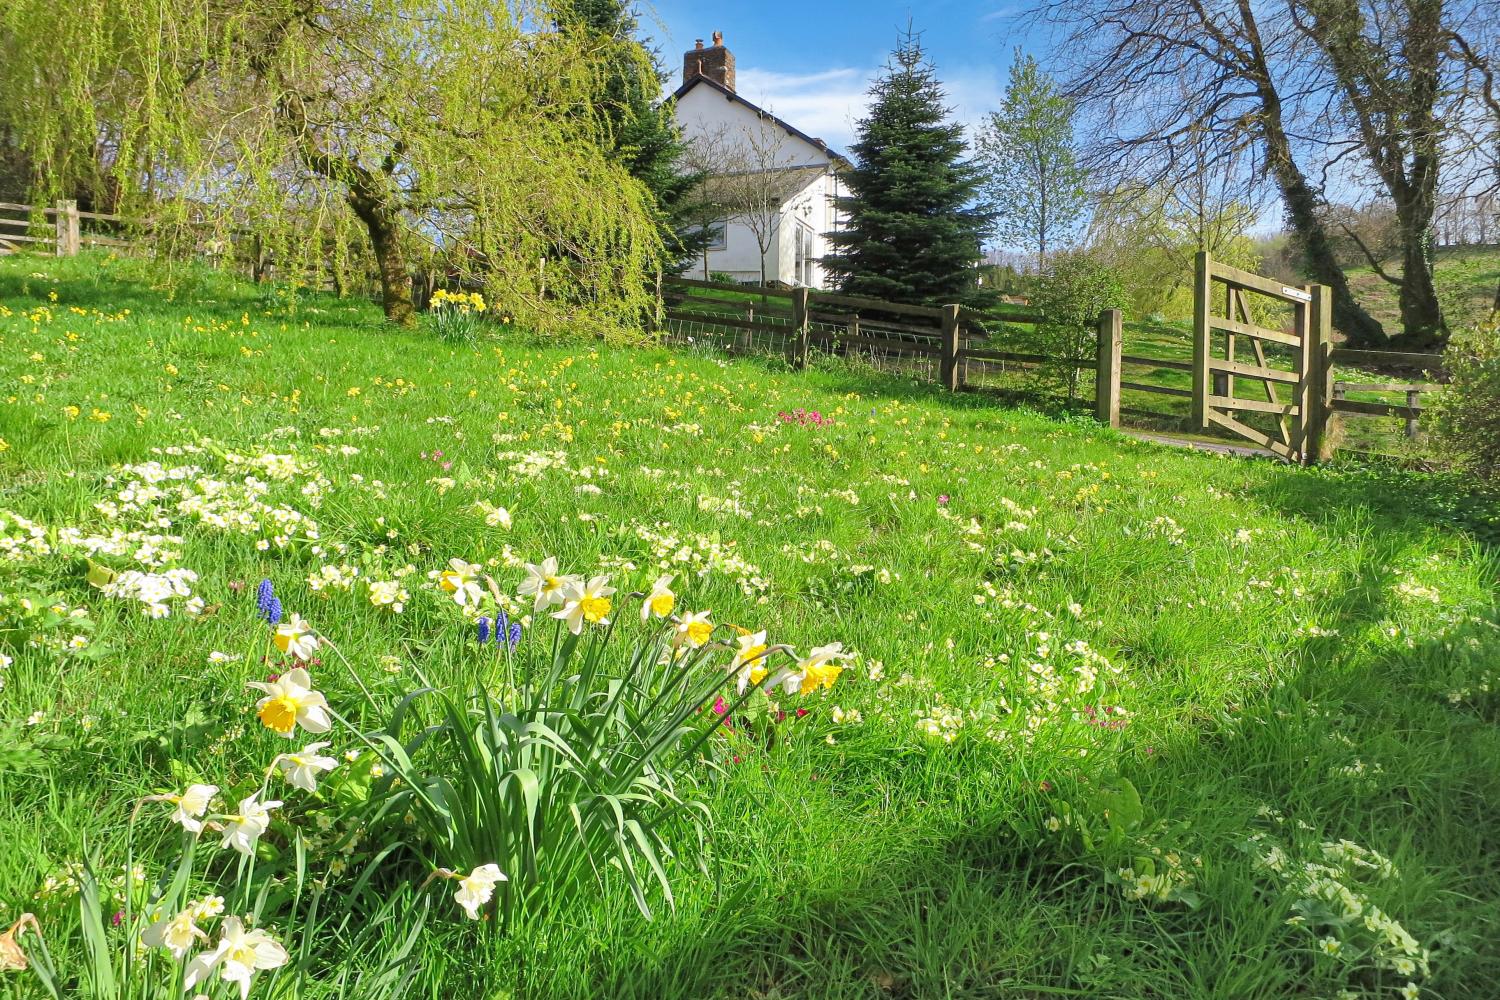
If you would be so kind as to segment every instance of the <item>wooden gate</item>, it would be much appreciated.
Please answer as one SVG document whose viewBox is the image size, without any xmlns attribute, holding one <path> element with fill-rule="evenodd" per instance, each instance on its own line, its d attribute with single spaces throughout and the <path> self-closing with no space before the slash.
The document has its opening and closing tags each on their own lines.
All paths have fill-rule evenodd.
<svg viewBox="0 0 1500 1000">
<path fill-rule="evenodd" d="M 1289 461 L 1311 464 L 1319 459 L 1323 449 L 1330 385 L 1331 315 L 1329 289 L 1321 285 L 1294 287 L 1214 261 L 1207 252 L 1197 253 L 1194 298 L 1193 422 L 1200 430 L 1226 429 Z M 1271 309 L 1281 314 L 1291 306 L 1291 333 L 1257 324 L 1251 294 L 1267 298 Z M 1240 417 L 1247 412 L 1273 416 L 1269 430 L 1257 429 Z M 1236 387 L 1240 379 L 1257 385 L 1251 397 L 1240 395 Z M 1252 355 L 1235 356 L 1246 340 Z"/>
</svg>

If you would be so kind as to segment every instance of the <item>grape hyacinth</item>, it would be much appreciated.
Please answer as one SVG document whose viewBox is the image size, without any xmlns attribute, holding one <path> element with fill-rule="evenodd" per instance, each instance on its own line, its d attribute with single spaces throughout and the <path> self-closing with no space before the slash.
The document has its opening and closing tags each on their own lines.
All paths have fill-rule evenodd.
<svg viewBox="0 0 1500 1000">
<path fill-rule="evenodd" d="M 518 644 L 522 633 L 522 628 L 519 622 L 511 622 L 504 611 L 498 611 L 493 623 L 486 617 L 479 618 L 477 622 L 477 639 L 480 645 L 488 644 L 492 635 L 496 644 L 505 644 L 513 651 Z"/>
<path fill-rule="evenodd" d="M 275 595 L 272 583 L 268 578 L 264 578 L 259 584 L 256 594 L 257 606 L 260 616 L 266 620 L 270 625 L 278 625 L 282 617 L 282 606 L 279 598 Z"/>
</svg>

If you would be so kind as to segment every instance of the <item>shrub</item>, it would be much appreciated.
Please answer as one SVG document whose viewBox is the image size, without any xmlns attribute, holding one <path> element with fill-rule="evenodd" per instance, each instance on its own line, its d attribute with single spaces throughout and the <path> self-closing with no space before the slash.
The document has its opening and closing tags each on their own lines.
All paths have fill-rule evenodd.
<svg viewBox="0 0 1500 1000">
<path fill-rule="evenodd" d="M 1080 380 L 1080 369 L 1068 360 L 1093 357 L 1098 317 L 1103 310 L 1122 307 L 1126 296 L 1115 271 L 1087 252 L 1055 255 L 1039 279 L 1031 303 L 1045 317 L 1032 338 L 1032 348 L 1053 360 L 1040 370 L 1041 380 L 1051 389 L 1064 391 L 1070 402 L 1077 398 Z"/>
<path fill-rule="evenodd" d="M 1452 381 L 1443 391 L 1431 395 L 1426 415 L 1429 430 L 1443 455 L 1466 470 L 1492 482 L 1500 478 L 1500 319 L 1493 319 L 1454 338 L 1446 358 Z"/>
</svg>

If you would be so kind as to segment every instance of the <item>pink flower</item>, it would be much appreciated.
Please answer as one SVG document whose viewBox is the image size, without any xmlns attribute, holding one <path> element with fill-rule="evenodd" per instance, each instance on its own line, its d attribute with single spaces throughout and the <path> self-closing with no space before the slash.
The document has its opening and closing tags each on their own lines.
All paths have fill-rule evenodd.
<svg viewBox="0 0 1500 1000">
<path fill-rule="evenodd" d="M 938 495 L 937 501 L 939 506 L 946 506 L 949 502 L 950 498 L 947 494 Z"/>
<path fill-rule="evenodd" d="M 712 707 L 715 714 L 721 716 L 727 715 L 728 709 L 726 700 L 720 695 Z"/>
</svg>

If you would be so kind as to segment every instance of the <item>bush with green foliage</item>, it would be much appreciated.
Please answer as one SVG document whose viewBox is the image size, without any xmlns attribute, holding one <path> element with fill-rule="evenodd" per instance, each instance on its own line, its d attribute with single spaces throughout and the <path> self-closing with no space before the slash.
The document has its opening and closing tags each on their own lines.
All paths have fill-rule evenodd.
<svg viewBox="0 0 1500 1000">
<path fill-rule="evenodd" d="M 1093 355 L 1099 314 L 1104 310 L 1123 307 L 1126 297 L 1117 273 L 1093 255 L 1080 252 L 1054 256 L 1037 282 L 1031 301 L 1045 320 L 1035 328 L 1031 345 L 1037 352 L 1048 355 L 1051 361 L 1039 370 L 1039 377 L 1049 390 L 1065 392 L 1070 402 L 1077 398 L 1080 382 L 1080 369 L 1069 360 L 1087 358 Z"/>
<path fill-rule="evenodd" d="M 1432 394 L 1424 417 L 1442 452 L 1455 463 L 1491 482 L 1500 481 L 1500 319 L 1494 319 L 1455 337 L 1446 357 L 1452 382 L 1441 392 Z"/>
</svg>

